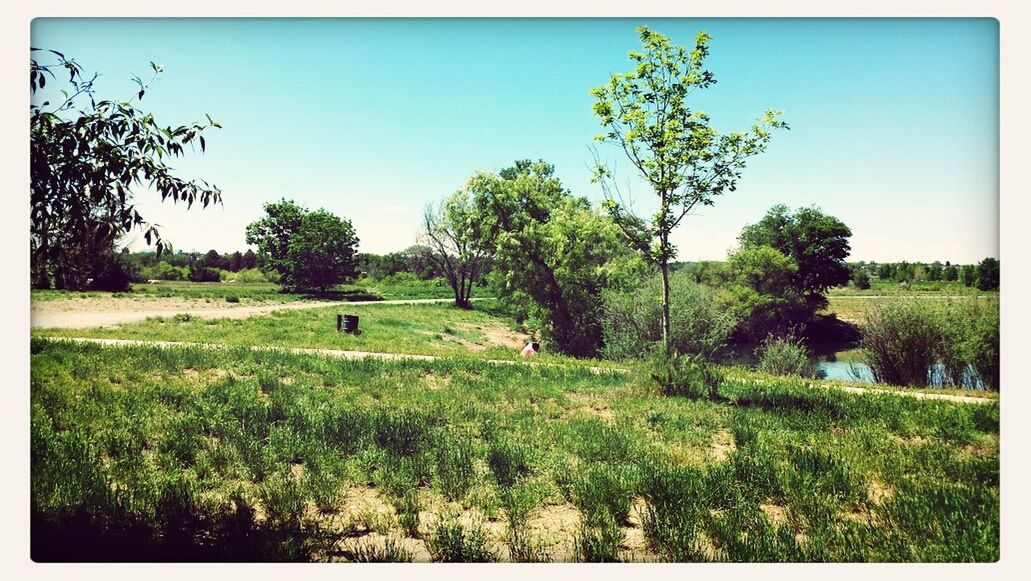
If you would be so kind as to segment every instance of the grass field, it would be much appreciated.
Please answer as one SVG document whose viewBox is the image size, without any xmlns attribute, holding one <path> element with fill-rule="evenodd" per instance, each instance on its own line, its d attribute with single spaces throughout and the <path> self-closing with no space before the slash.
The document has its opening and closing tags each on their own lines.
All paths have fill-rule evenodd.
<svg viewBox="0 0 1031 581">
<path fill-rule="evenodd" d="M 660 396 L 640 375 L 593 373 L 582 367 L 503 367 L 468 359 L 434 361 L 348 361 L 243 350 L 109 348 L 32 339 L 32 547 L 36 560 L 484 560 L 843 561 L 992 561 L 998 558 L 998 404 L 975 405 L 809 389 L 790 379 L 762 385 L 729 379 L 721 403 Z"/>
<path fill-rule="evenodd" d="M 371 282 L 361 285 L 341 285 L 331 292 L 318 297 L 302 294 L 280 292 L 280 286 L 272 283 L 252 283 L 222 282 L 200 283 L 181 281 L 162 281 L 153 283 L 133 283 L 131 292 L 117 293 L 92 291 L 32 290 L 31 297 L 32 301 L 46 301 L 81 298 L 174 298 L 224 300 L 228 297 L 254 301 L 273 302 L 287 302 L 314 298 L 328 300 L 378 300 L 436 298 L 449 298 L 453 296 L 451 288 L 428 283 L 424 284 L 390 285 Z"/>
</svg>

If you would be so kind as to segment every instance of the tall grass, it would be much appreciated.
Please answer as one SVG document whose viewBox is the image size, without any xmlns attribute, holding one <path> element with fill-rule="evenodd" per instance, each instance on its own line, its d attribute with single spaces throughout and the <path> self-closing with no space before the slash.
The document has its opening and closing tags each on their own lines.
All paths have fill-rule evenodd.
<svg viewBox="0 0 1031 581">
<path fill-rule="evenodd" d="M 939 385 L 944 386 L 971 386 L 979 378 L 987 389 L 999 389 L 999 319 L 997 302 L 992 300 L 936 303 L 911 299 L 884 302 L 867 310 L 861 327 L 863 337 L 860 344 L 876 381 L 894 385 L 911 386 Z"/>
</svg>

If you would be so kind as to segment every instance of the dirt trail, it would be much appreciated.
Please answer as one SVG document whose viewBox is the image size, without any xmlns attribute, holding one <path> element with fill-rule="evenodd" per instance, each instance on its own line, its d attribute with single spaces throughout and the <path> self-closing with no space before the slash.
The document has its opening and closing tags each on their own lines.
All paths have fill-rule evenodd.
<svg viewBox="0 0 1031 581">
<path fill-rule="evenodd" d="M 164 298 L 140 299 L 83 299 L 42 301 L 34 302 L 31 307 L 31 328 L 89 328 L 124 324 L 144 320 L 149 317 L 171 317 L 177 314 L 188 314 L 192 317 L 207 318 L 228 318 L 237 319 L 266 314 L 276 311 L 352 305 L 389 305 L 451 302 L 453 299 L 422 299 L 367 301 L 303 301 L 257 305 L 244 305 L 222 302 L 206 302 L 201 299 Z"/>
</svg>

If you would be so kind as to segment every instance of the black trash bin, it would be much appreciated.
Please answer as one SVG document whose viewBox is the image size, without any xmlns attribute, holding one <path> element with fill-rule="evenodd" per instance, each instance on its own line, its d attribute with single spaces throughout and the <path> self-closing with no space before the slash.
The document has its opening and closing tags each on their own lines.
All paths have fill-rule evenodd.
<svg viewBox="0 0 1031 581">
<path fill-rule="evenodd" d="M 337 332 L 356 333 L 358 329 L 359 319 L 358 315 L 343 315 L 337 314 Z"/>
</svg>

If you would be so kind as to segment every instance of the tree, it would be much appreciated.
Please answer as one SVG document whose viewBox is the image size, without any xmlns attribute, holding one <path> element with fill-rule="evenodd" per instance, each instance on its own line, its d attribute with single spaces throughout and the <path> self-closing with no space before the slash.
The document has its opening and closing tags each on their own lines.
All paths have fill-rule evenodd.
<svg viewBox="0 0 1031 581">
<path fill-rule="evenodd" d="M 685 100 L 692 91 L 709 87 L 716 81 L 713 74 L 703 68 L 708 51 L 709 35 L 702 31 L 696 36 L 694 50 L 673 45 L 668 37 L 640 26 L 637 30 L 644 52 L 631 51 L 628 56 L 636 65 L 635 70 L 613 75 L 608 83 L 590 91 L 596 101 L 592 109 L 606 130 L 596 140 L 617 144 L 658 197 L 658 209 L 649 221 L 635 216 L 615 185 L 612 172 L 596 158 L 595 180 L 601 184 L 606 195 L 606 208 L 630 244 L 647 260 L 657 265 L 662 275 L 663 343 L 667 359 L 672 355 L 669 306 L 669 262 L 676 257 L 676 249 L 670 240 L 670 234 L 695 207 L 713 205 L 717 196 L 734 189 L 748 158 L 764 151 L 774 128 L 787 128 L 777 112 L 767 111 L 748 133 L 735 132 L 722 135 L 712 128 L 706 113 L 689 108 Z"/>
<path fill-rule="evenodd" d="M 1000 269 L 999 260 L 992 258 L 986 258 L 977 265 L 976 285 L 979 290 L 988 291 L 999 290 L 1000 282 Z"/>
<path fill-rule="evenodd" d="M 228 270 L 235 272 L 239 272 L 242 267 L 243 256 L 241 252 L 236 251 L 231 254 L 223 255 L 223 262 Z"/>
<path fill-rule="evenodd" d="M 256 255 L 252 250 L 248 249 L 242 256 L 240 266 L 240 270 L 247 269 L 252 269 L 258 267 L 258 259 Z"/>
<path fill-rule="evenodd" d="M 147 243 L 154 242 L 159 253 L 166 247 L 156 226 L 146 222 L 136 209 L 133 199 L 138 189 L 155 189 L 162 198 L 188 205 L 221 203 L 221 190 L 203 181 L 189 181 L 176 176 L 167 160 L 182 156 L 187 147 L 205 149 L 204 132 L 220 125 L 209 117 L 206 124 L 193 123 L 174 128 L 160 126 L 151 114 L 144 113 L 133 103 L 143 98 L 150 84 L 134 77 L 139 89 L 130 100 L 96 100 L 93 86 L 97 74 L 87 79 L 79 65 L 56 50 L 44 51 L 54 62 L 30 59 L 30 126 L 31 224 L 30 245 L 33 283 L 40 287 L 54 284 L 59 288 L 89 288 L 109 265 L 99 264 L 95 257 L 111 255 L 117 238 L 136 228 L 142 229 Z M 58 74 L 67 75 L 66 89 L 53 86 Z M 154 81 L 163 68 L 151 63 Z M 49 78 L 52 87 L 45 90 Z M 31 49 L 34 55 L 43 51 Z"/>
<path fill-rule="evenodd" d="M 976 281 L 976 267 L 973 265 L 964 265 L 962 268 L 962 279 L 963 283 L 966 287 L 970 287 L 974 285 Z"/>
<path fill-rule="evenodd" d="M 954 281 L 958 280 L 959 276 L 959 272 L 958 268 L 954 265 L 948 265 L 944 270 L 944 280 L 949 281 Z"/>
<path fill-rule="evenodd" d="M 626 249 L 612 220 L 591 207 L 586 199 L 571 195 L 554 175 L 554 168 L 547 163 L 523 160 L 497 174 L 477 172 L 466 185 L 480 220 L 481 243 L 494 257 L 492 276 L 499 295 L 510 306 L 524 312 L 559 351 L 576 356 L 595 356 L 602 344 L 602 291 L 606 288 L 617 288 L 644 272 L 639 259 Z"/>
<path fill-rule="evenodd" d="M 258 246 L 258 254 L 266 270 L 280 273 L 280 282 L 285 290 L 324 292 L 330 288 L 357 275 L 355 252 L 358 241 L 350 222 L 321 209 L 313 212 L 290 201 L 284 199 L 278 202 L 264 204 L 266 217 L 249 224 L 246 231 L 246 243 Z"/>
<path fill-rule="evenodd" d="M 211 269 L 216 269 L 223 268 L 223 262 L 222 255 L 217 250 L 211 249 L 200 259 L 200 266 Z"/>
<path fill-rule="evenodd" d="M 869 276 L 865 270 L 860 270 L 854 274 L 853 278 L 856 288 L 860 290 L 867 290 L 871 288 L 871 284 Z"/>
<path fill-rule="evenodd" d="M 454 292 L 455 306 L 462 308 L 471 308 L 470 298 L 473 286 L 479 275 L 488 253 L 482 242 L 482 236 L 479 231 L 480 218 L 472 199 L 466 191 L 459 190 L 436 206 L 428 206 L 424 213 L 422 237 L 429 246 L 424 256 L 436 265 L 437 269 L 442 272 Z"/>
<path fill-rule="evenodd" d="M 739 238 L 742 247 L 770 246 L 792 259 L 797 266 L 797 272 L 793 277 L 792 286 L 806 301 L 810 316 L 828 304 L 824 294 L 830 287 L 848 284 L 852 271 L 845 261 L 850 251 L 848 239 L 851 235 L 850 229 L 835 217 L 823 214 L 817 207 L 800 208 L 793 215 L 786 206 L 782 204 L 772 207 L 760 221 L 743 229 Z"/>
<path fill-rule="evenodd" d="M 793 259 L 772 246 L 764 245 L 744 246 L 729 256 L 727 266 L 732 278 L 725 288 L 729 291 L 731 299 L 726 308 L 731 311 L 739 322 L 735 334 L 740 340 L 757 341 L 771 333 L 782 335 L 792 330 L 800 324 L 808 313 L 805 297 L 797 288 L 796 284 L 799 267 Z"/>
<path fill-rule="evenodd" d="M 940 261 L 934 261 L 927 270 L 927 281 L 941 281 L 944 276 L 944 267 Z"/>
</svg>

